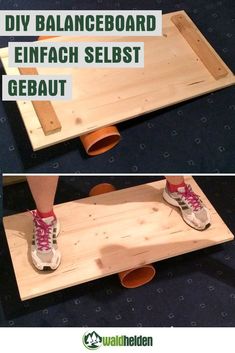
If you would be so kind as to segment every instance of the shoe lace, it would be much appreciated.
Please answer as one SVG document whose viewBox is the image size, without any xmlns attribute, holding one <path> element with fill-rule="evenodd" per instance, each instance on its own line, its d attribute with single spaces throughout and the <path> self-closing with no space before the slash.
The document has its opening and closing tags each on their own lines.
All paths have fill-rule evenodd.
<svg viewBox="0 0 235 353">
<path fill-rule="evenodd" d="M 52 225 L 53 224 L 47 224 L 47 223 L 43 221 L 43 219 L 38 216 L 36 210 L 30 211 L 33 217 L 33 221 L 35 226 L 35 238 L 38 248 L 38 250 L 42 251 L 49 250 L 51 249 L 50 242 L 50 233 Z"/>
<path fill-rule="evenodd" d="M 184 191 L 180 192 L 180 193 L 184 199 L 188 202 L 193 209 L 193 211 L 197 211 L 201 209 L 202 209 L 202 204 L 199 196 L 193 192 L 193 191 L 190 185 L 186 185 L 184 188 Z"/>
</svg>

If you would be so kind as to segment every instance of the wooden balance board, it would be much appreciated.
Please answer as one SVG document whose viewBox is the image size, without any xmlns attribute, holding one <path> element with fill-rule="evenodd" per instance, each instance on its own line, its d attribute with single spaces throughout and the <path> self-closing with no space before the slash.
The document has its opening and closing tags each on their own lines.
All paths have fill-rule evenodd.
<svg viewBox="0 0 235 353">
<path fill-rule="evenodd" d="M 116 191 L 101 195 L 90 197 L 61 204 L 55 206 L 55 211 L 61 223 L 61 232 L 58 238 L 58 244 L 62 254 L 62 262 L 59 268 L 53 272 L 41 272 L 34 269 L 30 257 L 30 249 L 32 233 L 32 219 L 29 213 L 18 214 L 4 218 L 4 226 L 21 299 L 24 300 L 96 279 L 130 269 L 221 243 L 232 240 L 233 236 L 230 231 L 196 183 L 191 177 L 186 180 L 191 184 L 196 193 L 198 193 L 211 212 L 212 222 L 211 227 L 202 232 L 194 230 L 183 221 L 177 208 L 171 207 L 163 200 L 162 195 L 165 184 L 164 180 Z"/>
<path fill-rule="evenodd" d="M 39 67 L 35 69 L 12 68 L 8 67 L 8 48 L 0 49 L 0 56 L 7 74 L 19 75 L 24 73 L 53 74 L 67 74 L 72 75 L 73 83 L 73 99 L 68 101 L 37 102 L 19 101 L 17 103 L 34 151 L 96 130 L 102 127 L 109 126 L 176 103 L 208 93 L 235 83 L 235 78 L 233 74 L 207 41 L 184 11 L 181 11 L 163 15 L 163 35 L 159 37 L 62 37 L 47 39 L 47 41 L 60 42 L 79 41 L 139 41 L 144 42 L 145 54 L 145 68 L 79 68 L 45 68 Z"/>
</svg>

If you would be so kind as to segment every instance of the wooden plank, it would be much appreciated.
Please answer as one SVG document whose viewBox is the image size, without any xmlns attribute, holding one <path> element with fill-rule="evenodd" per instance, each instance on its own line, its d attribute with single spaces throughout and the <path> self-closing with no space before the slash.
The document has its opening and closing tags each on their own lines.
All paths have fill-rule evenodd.
<svg viewBox="0 0 235 353">
<path fill-rule="evenodd" d="M 201 195 L 203 201 L 211 211 L 212 224 L 210 228 L 202 232 L 196 231 L 184 223 L 178 210 L 168 205 L 163 201 L 162 194 L 165 184 L 164 180 L 142 185 L 113 192 L 57 205 L 54 209 L 61 224 L 61 233 L 58 238 L 58 244 L 62 254 L 62 263 L 56 271 L 47 274 L 36 271 L 33 267 L 28 253 L 32 235 L 32 220 L 28 212 L 5 217 L 3 221 L 20 294 L 22 300 L 31 298 L 106 276 L 143 265 L 228 241 L 233 239 L 233 235 L 193 179 L 189 177 L 185 181 L 190 182 L 196 193 Z"/>
<path fill-rule="evenodd" d="M 0 57 L 1 59 L 7 57 L 8 57 L 8 47 L 4 47 L 6 48 L 0 48 Z"/>
<path fill-rule="evenodd" d="M 204 38 L 192 21 L 188 19 L 183 14 L 179 14 L 171 17 L 171 19 L 185 39 L 201 60 L 208 70 L 214 77 L 217 80 L 222 78 L 226 76 L 228 72 L 222 62 L 215 54 L 208 45 Z"/>
<path fill-rule="evenodd" d="M 33 106 L 40 122 L 43 130 L 44 134 L 47 135 L 57 132 L 61 130 L 61 126 L 60 122 L 50 101 L 32 101 Z M 38 73 L 36 68 L 27 68 L 21 67 L 23 68 L 19 68 L 20 74 L 25 75 L 37 75 Z"/>
<path fill-rule="evenodd" d="M 3 176 L 3 186 L 6 186 L 14 184 L 19 183 L 26 181 L 26 177 L 24 176 Z"/>
<path fill-rule="evenodd" d="M 34 108 L 32 101 L 23 101 L 19 100 L 21 101 L 16 101 L 17 105 L 22 116 L 23 122 L 30 141 L 33 149 L 34 149 L 34 145 L 33 141 L 31 137 L 34 131 L 40 130 L 40 134 L 45 136 L 44 131 L 43 133 L 42 127 L 39 120 Z M 7 71 L 6 69 L 8 75 L 20 75 L 19 69 L 16 67 L 9 67 L 8 64 L 8 56 L 5 55 L 5 50 L 4 52 L 2 48 L 0 51 L 1 60 L 5 69 L 7 68 Z"/>
<path fill-rule="evenodd" d="M 38 75 L 37 69 L 32 67 L 26 68 L 28 67 L 20 67 L 19 70 L 20 74 L 23 75 Z"/>
<path fill-rule="evenodd" d="M 171 20 L 172 16 L 179 14 L 183 15 L 191 21 L 184 11 L 163 15 L 163 37 L 60 37 L 44 40 L 53 42 L 110 41 L 144 41 L 145 53 L 145 68 L 120 68 L 110 69 L 88 68 L 84 69 L 72 67 L 68 68 L 47 68 L 43 67 L 37 68 L 38 74 L 67 74 L 73 76 L 73 99 L 68 101 L 53 101 L 52 105 L 63 128 L 58 133 L 45 136 L 31 101 L 17 102 L 27 131 L 34 150 L 38 150 L 96 130 L 103 127 L 112 125 L 192 98 L 235 84 L 235 77 L 229 68 L 221 61 L 228 74 L 218 80 L 214 78 Z M 16 71 L 16 68 L 8 68 L 8 57 L 3 57 L 2 61 L 8 75 Z M 218 59 L 219 57 L 209 43 L 205 40 L 206 44 Z"/>
</svg>

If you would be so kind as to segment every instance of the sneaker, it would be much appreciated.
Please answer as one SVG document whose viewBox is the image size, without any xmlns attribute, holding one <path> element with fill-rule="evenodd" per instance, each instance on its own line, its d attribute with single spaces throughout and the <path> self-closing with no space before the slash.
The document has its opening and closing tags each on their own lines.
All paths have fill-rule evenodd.
<svg viewBox="0 0 235 353">
<path fill-rule="evenodd" d="M 55 270 L 59 265 L 61 261 L 61 255 L 57 245 L 57 237 L 60 231 L 59 223 L 55 217 L 41 218 L 38 215 L 36 210 L 30 212 L 33 217 L 34 228 L 33 226 L 33 235 L 31 249 L 31 254 L 33 263 L 35 267 L 39 270 L 49 270 L 47 269 Z"/>
<path fill-rule="evenodd" d="M 177 192 L 170 192 L 167 185 L 166 186 L 163 193 L 163 197 L 165 201 L 174 206 L 180 208 L 182 216 L 185 222 L 192 227 L 197 230 L 204 230 L 210 226 L 210 214 L 208 209 L 204 205 L 200 199 L 200 197 L 194 193 L 190 185 L 186 185 L 178 188 Z"/>
</svg>

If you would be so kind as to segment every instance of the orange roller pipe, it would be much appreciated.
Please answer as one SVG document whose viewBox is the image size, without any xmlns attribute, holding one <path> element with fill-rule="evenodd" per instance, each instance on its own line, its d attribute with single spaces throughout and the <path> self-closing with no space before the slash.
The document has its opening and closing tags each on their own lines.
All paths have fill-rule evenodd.
<svg viewBox="0 0 235 353">
<path fill-rule="evenodd" d="M 126 288 L 136 288 L 141 286 L 151 281 L 155 275 L 156 271 L 153 265 L 149 264 L 150 265 L 145 265 L 139 268 L 132 269 L 125 271 L 124 271 L 118 274 L 120 279 L 121 284 Z"/>
<path fill-rule="evenodd" d="M 110 192 L 115 191 L 116 189 L 112 184 L 108 183 L 101 183 L 96 185 L 90 190 L 89 195 L 90 196 L 94 196 Z"/>
<path fill-rule="evenodd" d="M 108 126 L 110 127 L 105 127 L 97 130 L 93 132 L 80 136 L 80 139 L 88 155 L 93 156 L 101 154 L 109 150 L 119 143 L 121 137 L 119 132 L 116 127 L 117 126 Z"/>
</svg>

